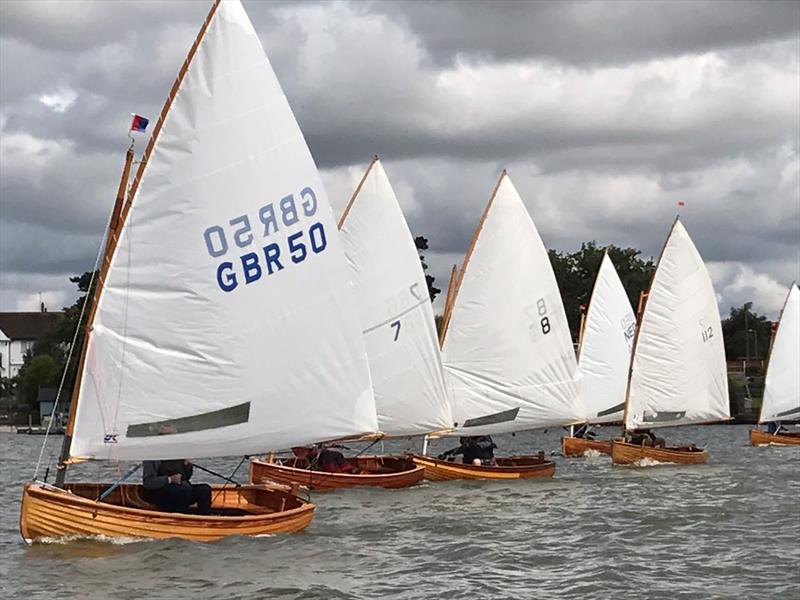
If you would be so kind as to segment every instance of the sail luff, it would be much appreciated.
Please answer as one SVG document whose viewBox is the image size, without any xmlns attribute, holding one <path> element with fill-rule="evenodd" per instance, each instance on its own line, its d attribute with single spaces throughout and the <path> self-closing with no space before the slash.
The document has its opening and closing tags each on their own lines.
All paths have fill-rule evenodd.
<svg viewBox="0 0 800 600">
<path fill-rule="evenodd" d="M 59 467 L 59 476 L 66 470 L 66 462 L 70 455 L 70 445 L 74 429 L 87 351 L 91 333 L 105 282 L 119 238 L 128 216 L 140 181 L 144 173 L 148 160 L 176 94 L 216 11 L 221 0 L 214 0 L 168 95 L 140 162 L 128 195 L 129 201 L 122 204 L 117 218 L 112 218 L 110 231 L 92 301 L 92 305 L 87 319 L 79 364 L 73 390 L 71 405 Z M 120 188 L 127 182 L 130 166 L 126 161 Z"/>
<path fill-rule="evenodd" d="M 465 273 L 479 236 L 503 179 L 507 176 L 507 171 L 504 169 L 501 173 L 482 214 L 471 240 L 465 255 L 454 289 L 451 303 L 451 307 L 455 304 Z M 442 323 L 441 343 L 443 345 L 449 325 L 451 315 L 448 313 L 447 320 Z"/>
<path fill-rule="evenodd" d="M 784 301 L 776 328 L 765 375 L 765 387 L 758 422 L 762 423 L 770 421 L 792 420 L 800 417 L 800 374 L 797 369 L 800 362 L 800 303 L 800 292 L 796 283 L 793 283 Z M 785 377 L 788 372 L 791 383 L 787 385 Z"/>
<path fill-rule="evenodd" d="M 639 304 L 637 308 L 636 321 L 636 328 L 633 341 L 630 359 L 630 366 L 628 372 L 628 378 L 623 413 L 623 432 L 627 429 L 631 383 L 636 353 L 642 321 L 649 294 L 651 288 L 669 240 L 679 220 L 679 216 L 676 216 L 660 251 L 655 267 L 651 273 L 649 282 L 646 290 L 640 293 Z"/>
</svg>

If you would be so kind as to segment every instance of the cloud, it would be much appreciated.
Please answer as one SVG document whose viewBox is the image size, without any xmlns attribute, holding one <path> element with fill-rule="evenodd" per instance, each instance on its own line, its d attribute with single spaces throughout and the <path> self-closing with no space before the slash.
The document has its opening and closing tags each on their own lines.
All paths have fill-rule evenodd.
<svg viewBox="0 0 800 600">
<path fill-rule="evenodd" d="M 779 309 L 777 290 L 800 276 L 800 4 L 793 2 L 598 2 L 432 3 L 426 2 L 245 2 L 318 164 L 338 216 L 374 153 L 380 154 L 414 234 L 429 237 L 428 264 L 443 289 L 452 263 L 459 262 L 501 169 L 508 168 L 548 246 L 571 252 L 586 240 L 641 248 L 647 256 L 657 254 L 682 199 L 682 218 L 712 270 L 723 308 L 752 294 L 767 312 Z M 75 294 L 67 277 L 91 268 L 114 196 L 124 154 L 131 111 L 155 118 L 208 9 L 208 2 L 16 2 L 0 2 L 0 288 L 0 309 L 19 306 L 44 293 Z"/>
</svg>

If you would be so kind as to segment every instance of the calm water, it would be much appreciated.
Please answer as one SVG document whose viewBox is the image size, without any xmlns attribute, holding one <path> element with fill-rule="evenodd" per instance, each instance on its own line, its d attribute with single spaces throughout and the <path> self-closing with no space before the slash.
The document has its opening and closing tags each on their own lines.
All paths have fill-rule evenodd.
<svg viewBox="0 0 800 600">
<path fill-rule="evenodd" d="M 303 534 L 252 539 L 231 539 L 208 545 L 178 541 L 114 544 L 88 541 L 25 547 L 17 533 L 21 482 L 30 477 L 42 438 L 0 434 L 2 514 L 0 525 L 0 597 L 51 598 L 270 598 L 608 598 L 612 596 L 662 598 L 800 598 L 800 448 L 749 448 L 746 426 L 713 426 L 664 431 L 670 441 L 690 441 L 710 447 L 710 462 L 705 466 L 613 467 L 607 457 L 566 460 L 558 457 L 555 479 L 510 483 L 471 482 L 429 483 L 401 491 L 365 490 L 314 496 L 318 509 L 313 525 Z M 503 451 L 557 450 L 559 431 L 496 438 Z M 238 459 L 202 462 L 206 466 L 230 473 Z M 76 469 L 75 479 L 96 477 L 88 467 Z M 452 445 L 444 440 L 433 451 Z M 387 444 L 386 451 L 404 448 Z"/>
</svg>

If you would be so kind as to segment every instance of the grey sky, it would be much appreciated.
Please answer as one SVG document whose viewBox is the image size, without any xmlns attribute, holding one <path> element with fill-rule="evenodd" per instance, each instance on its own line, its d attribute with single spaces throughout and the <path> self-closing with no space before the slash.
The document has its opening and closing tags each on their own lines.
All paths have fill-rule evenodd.
<svg viewBox="0 0 800 600">
<path fill-rule="evenodd" d="M 441 288 L 450 262 L 459 261 L 499 171 L 507 167 L 548 246 L 573 251 L 585 240 L 636 246 L 649 255 L 657 254 L 682 199 L 682 218 L 711 269 L 723 310 L 752 298 L 759 309 L 774 316 L 791 281 L 800 278 L 800 2 L 253 2 L 244 1 L 317 160 L 336 210 L 342 209 L 373 153 L 380 154 L 414 231 L 430 238 L 429 262 Z M 36 309 L 39 291 L 53 309 L 74 300 L 68 277 L 91 268 L 122 166 L 130 112 L 155 117 L 210 3 L 203 0 L 113 2 L 106 0 L 60 2 L 1 0 L 0 17 L 0 310 Z"/>
</svg>

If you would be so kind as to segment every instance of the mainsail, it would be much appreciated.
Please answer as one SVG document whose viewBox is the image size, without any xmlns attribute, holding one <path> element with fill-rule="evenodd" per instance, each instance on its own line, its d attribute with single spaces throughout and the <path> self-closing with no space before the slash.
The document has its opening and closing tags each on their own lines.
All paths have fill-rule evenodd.
<svg viewBox="0 0 800 600">
<path fill-rule="evenodd" d="M 730 418 L 727 375 L 720 317 L 712 282 L 701 257 L 680 220 L 676 219 L 658 263 L 649 292 L 634 346 L 630 381 L 624 421 L 627 429 L 656 427 L 718 421 Z"/>
<path fill-rule="evenodd" d="M 583 377 L 581 382 L 586 420 L 591 423 L 606 423 L 622 420 L 636 319 L 627 295 L 611 259 L 606 252 L 603 257 L 590 300 L 580 347 L 578 364 Z"/>
<path fill-rule="evenodd" d="M 377 424 L 363 341 L 353 304 L 348 272 L 332 212 L 310 152 L 250 20 L 239 0 L 225 0 L 217 7 L 177 80 L 143 160 L 146 165 L 132 185 L 132 199 L 123 212 L 124 222 L 109 263 L 85 355 L 70 455 L 78 458 L 134 460 L 244 454 L 375 431 Z"/>
<path fill-rule="evenodd" d="M 579 374 L 572 342 L 557 283 L 545 248 L 530 216 L 508 176 L 504 171 L 484 213 L 460 273 L 450 314 L 445 316 L 443 359 L 446 375 L 453 394 L 453 412 L 460 436 L 533 429 L 576 422 L 582 420 L 579 392 Z"/>
<path fill-rule="evenodd" d="M 765 382 L 764 397 L 758 422 L 790 420 L 800 418 L 800 290 L 795 282 L 790 289 L 783 308 L 770 355 Z"/>
<path fill-rule="evenodd" d="M 385 434 L 395 436 L 422 434 L 452 427 L 452 417 L 445 387 L 441 359 L 432 307 L 424 274 L 415 244 L 396 197 L 380 161 L 376 157 L 368 169 L 340 220 L 340 232 L 346 256 L 351 270 L 375 396 L 379 429 Z"/>
</svg>

